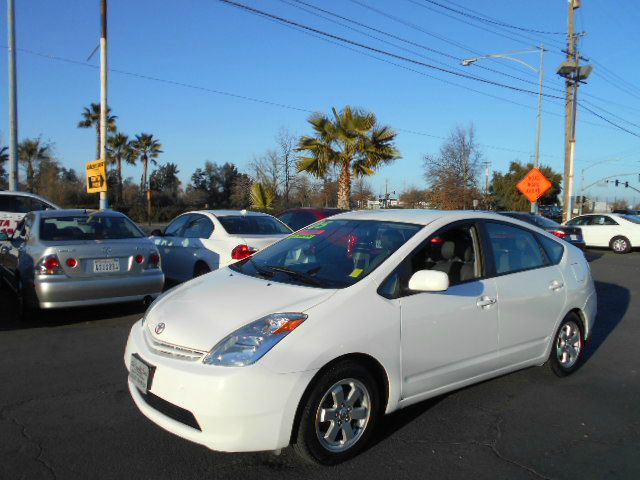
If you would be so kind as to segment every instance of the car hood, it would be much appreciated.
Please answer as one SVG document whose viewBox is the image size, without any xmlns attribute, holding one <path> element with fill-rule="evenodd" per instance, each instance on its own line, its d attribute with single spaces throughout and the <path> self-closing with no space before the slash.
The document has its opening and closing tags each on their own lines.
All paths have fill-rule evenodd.
<svg viewBox="0 0 640 480">
<path fill-rule="evenodd" d="M 226 267 L 188 282 L 166 293 L 154 303 L 146 314 L 144 326 L 155 340 L 200 351 L 208 351 L 227 335 L 241 327 L 271 313 L 292 312 L 302 312 L 328 299 L 337 291 L 275 282 L 238 273 Z M 155 328 L 162 323 L 163 327 Z"/>
</svg>

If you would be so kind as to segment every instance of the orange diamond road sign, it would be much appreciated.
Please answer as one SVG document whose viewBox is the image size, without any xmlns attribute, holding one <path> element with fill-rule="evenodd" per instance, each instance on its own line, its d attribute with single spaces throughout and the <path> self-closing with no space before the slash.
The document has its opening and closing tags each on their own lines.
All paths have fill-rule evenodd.
<svg viewBox="0 0 640 480">
<path fill-rule="evenodd" d="M 534 203 L 553 185 L 538 168 L 533 168 L 517 185 L 518 190 L 525 195 L 530 202 Z"/>
</svg>

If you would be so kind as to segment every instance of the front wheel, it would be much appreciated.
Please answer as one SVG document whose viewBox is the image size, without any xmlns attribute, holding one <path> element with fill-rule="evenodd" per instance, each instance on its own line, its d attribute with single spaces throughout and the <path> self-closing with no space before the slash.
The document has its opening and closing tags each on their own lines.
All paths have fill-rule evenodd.
<svg viewBox="0 0 640 480">
<path fill-rule="evenodd" d="M 330 367 L 314 384 L 306 400 L 306 404 L 301 405 L 302 411 L 294 449 L 304 459 L 312 463 L 327 465 L 335 465 L 355 456 L 365 448 L 372 437 L 381 409 L 379 388 L 373 376 L 366 368 L 355 362 L 346 361 Z"/>
<path fill-rule="evenodd" d="M 574 372 L 579 366 L 583 358 L 585 342 L 580 320 L 575 313 L 570 313 L 565 318 L 560 325 L 556 333 L 548 362 L 550 368 L 554 374 L 560 377 L 564 377 Z"/>
<path fill-rule="evenodd" d="M 615 253 L 620 254 L 625 254 L 631 252 L 631 246 L 630 242 L 626 237 L 622 236 L 615 236 L 610 242 L 610 247 Z"/>
<path fill-rule="evenodd" d="M 193 277 L 194 278 L 204 275 L 210 272 L 211 270 L 208 266 L 208 265 L 202 262 L 198 262 L 195 266 L 194 268 L 194 272 Z"/>
</svg>

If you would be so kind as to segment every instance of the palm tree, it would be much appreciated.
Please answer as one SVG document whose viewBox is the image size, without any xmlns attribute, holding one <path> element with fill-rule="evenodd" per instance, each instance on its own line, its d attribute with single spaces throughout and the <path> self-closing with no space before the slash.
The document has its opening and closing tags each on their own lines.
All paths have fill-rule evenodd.
<svg viewBox="0 0 640 480">
<path fill-rule="evenodd" d="M 153 134 L 141 133 L 140 135 L 136 135 L 136 138 L 130 143 L 135 152 L 135 156 L 141 159 L 143 166 L 143 175 L 141 189 L 144 190 L 148 189 L 148 166 L 149 162 L 157 164 L 156 158 L 164 151 L 161 150 L 162 146 L 157 139 L 153 138 Z"/>
<path fill-rule="evenodd" d="M 122 161 L 135 166 L 137 153 L 133 148 L 127 135 L 123 133 L 119 132 L 114 135 L 109 137 L 107 141 L 108 149 L 108 164 L 116 164 L 118 186 L 117 187 L 117 202 L 122 202 L 122 197 L 123 182 L 122 175 Z"/>
<path fill-rule="evenodd" d="M 257 210 L 266 212 L 272 210 L 273 206 L 274 195 L 272 190 L 268 187 L 260 183 L 255 182 L 252 186 L 250 191 L 251 203 L 251 207 Z"/>
<path fill-rule="evenodd" d="M 36 162 L 51 159 L 50 145 L 46 144 L 42 144 L 40 138 L 32 138 L 23 140 L 18 147 L 19 161 L 25 164 L 27 172 L 27 188 L 29 192 L 34 193 L 34 183 Z"/>
<path fill-rule="evenodd" d="M 95 127 L 96 131 L 96 159 L 100 158 L 100 113 L 101 108 L 99 103 L 91 103 L 89 107 L 85 107 L 82 113 L 82 119 L 78 124 L 78 128 L 90 128 Z M 116 132 L 116 125 L 115 121 L 117 116 L 110 115 L 111 111 L 111 108 L 107 106 L 107 132 Z"/>
<path fill-rule="evenodd" d="M 333 108 L 333 120 L 321 113 L 315 113 L 308 120 L 315 132 L 315 136 L 304 136 L 300 138 L 297 150 L 309 152 L 310 156 L 298 158 L 298 171 L 306 171 L 317 177 L 323 178 L 331 166 L 337 166 L 340 172 L 338 183 L 338 208 L 349 209 L 349 204 L 352 175 L 357 177 L 371 175 L 382 165 L 400 157 L 399 152 L 393 144 L 396 134 L 391 127 L 378 125 L 375 114 L 347 106 L 340 112 Z"/>
</svg>

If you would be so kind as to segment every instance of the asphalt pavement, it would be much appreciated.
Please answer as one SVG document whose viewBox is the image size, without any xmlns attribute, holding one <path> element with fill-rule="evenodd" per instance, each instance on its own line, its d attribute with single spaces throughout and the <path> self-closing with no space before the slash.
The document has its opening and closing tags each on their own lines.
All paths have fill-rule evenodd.
<svg viewBox="0 0 640 480">
<path fill-rule="evenodd" d="M 561 380 L 548 374 L 545 368 L 532 368 L 492 380 L 413 406 L 386 418 L 373 446 L 354 460 L 333 468 L 301 466 L 288 448 L 279 457 L 270 453 L 248 454 L 225 454 L 211 451 L 167 433 L 140 415 L 129 396 L 122 356 L 129 328 L 143 313 L 142 306 L 132 305 L 63 311 L 45 315 L 29 325 L 16 322 L 14 305 L 7 290 L 0 291 L 0 479 L 227 479 L 349 478 L 438 479 L 640 479 L 640 297 L 633 294 L 640 292 L 640 252 L 624 255 L 593 251 L 589 254 L 598 292 L 599 312 L 584 366 L 572 376 Z"/>
</svg>

